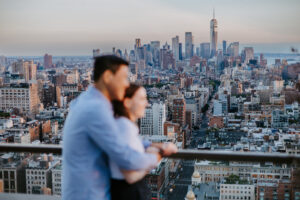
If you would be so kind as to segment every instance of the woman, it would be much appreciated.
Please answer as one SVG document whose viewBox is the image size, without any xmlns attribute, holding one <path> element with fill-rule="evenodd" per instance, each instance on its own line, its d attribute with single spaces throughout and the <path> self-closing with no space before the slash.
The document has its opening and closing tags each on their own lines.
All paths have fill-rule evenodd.
<svg viewBox="0 0 300 200">
<path fill-rule="evenodd" d="M 120 136 L 124 141 L 128 143 L 130 147 L 140 152 L 145 152 L 145 147 L 148 147 L 146 152 L 150 152 L 158 151 L 164 147 L 164 152 L 168 152 L 168 154 L 175 153 L 177 149 L 176 149 L 175 145 L 171 144 L 166 145 L 160 144 L 154 144 L 150 147 L 150 143 L 146 144 L 141 141 L 138 135 L 139 130 L 135 122 L 140 118 L 144 116 L 145 109 L 148 103 L 147 100 L 146 90 L 142 87 L 134 84 L 131 84 L 127 90 L 126 89 L 125 96 L 123 102 L 117 101 L 113 101 L 113 105 L 116 119 L 119 127 L 124 132 Z M 119 200 L 126 199 L 135 200 L 146 199 L 147 193 L 148 193 L 146 184 L 143 178 L 147 173 L 151 169 L 142 171 L 128 171 L 120 170 L 118 166 L 110 160 L 111 178 L 111 190 L 112 200 Z"/>
</svg>

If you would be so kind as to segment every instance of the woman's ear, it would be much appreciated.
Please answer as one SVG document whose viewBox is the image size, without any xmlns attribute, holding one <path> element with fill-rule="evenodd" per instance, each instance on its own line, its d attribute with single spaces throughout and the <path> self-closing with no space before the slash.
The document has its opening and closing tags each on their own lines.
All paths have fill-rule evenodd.
<svg viewBox="0 0 300 200">
<path fill-rule="evenodd" d="M 130 99 L 125 97 L 123 101 L 124 107 L 128 110 L 131 104 L 131 100 Z"/>
</svg>

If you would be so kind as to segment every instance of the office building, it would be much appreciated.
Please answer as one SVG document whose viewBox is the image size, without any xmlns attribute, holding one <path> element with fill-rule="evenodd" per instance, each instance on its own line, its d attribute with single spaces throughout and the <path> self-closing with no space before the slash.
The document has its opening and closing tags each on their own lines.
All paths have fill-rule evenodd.
<svg viewBox="0 0 300 200">
<path fill-rule="evenodd" d="M 185 57 L 186 59 L 190 59 L 193 55 L 194 48 L 193 43 L 193 39 L 192 32 L 186 32 L 185 35 Z"/>
<path fill-rule="evenodd" d="M 44 56 L 44 67 L 45 69 L 52 68 L 52 55 L 46 54 Z"/>
<path fill-rule="evenodd" d="M 239 42 L 234 42 L 232 43 L 231 43 L 227 49 L 227 54 L 232 57 L 236 57 L 235 58 L 239 56 Z"/>
<path fill-rule="evenodd" d="M 0 88 L 0 110 L 7 110 L 15 108 L 21 109 L 19 110 L 25 112 L 37 113 L 38 111 L 38 105 L 40 101 L 38 95 L 38 91 L 37 84 L 31 83 L 22 83 L 24 84 L 12 85 L 9 87 L 4 87 Z"/>
<path fill-rule="evenodd" d="M 20 60 L 18 61 L 13 63 L 12 66 L 12 74 L 17 74 L 21 77 L 20 78 L 24 79 L 25 82 L 28 82 L 32 80 L 36 80 L 37 67 L 36 64 L 33 63 L 33 61 L 28 61 Z"/>
<path fill-rule="evenodd" d="M 254 59 L 254 52 L 253 47 L 245 47 L 242 52 L 241 54 L 242 62 L 245 62 L 243 63 L 247 64 L 250 62 L 248 61 Z"/>
<path fill-rule="evenodd" d="M 177 37 L 172 38 L 172 50 L 175 60 L 178 61 L 179 59 L 179 36 L 175 36 Z"/>
<path fill-rule="evenodd" d="M 172 122 L 180 124 L 182 127 L 185 126 L 186 122 L 186 118 L 185 120 L 186 114 L 186 104 L 185 99 L 174 99 L 173 102 L 173 107 L 172 118 Z"/>
<path fill-rule="evenodd" d="M 201 43 L 200 46 L 200 54 L 202 58 L 209 59 L 210 57 L 210 43 Z"/>
</svg>

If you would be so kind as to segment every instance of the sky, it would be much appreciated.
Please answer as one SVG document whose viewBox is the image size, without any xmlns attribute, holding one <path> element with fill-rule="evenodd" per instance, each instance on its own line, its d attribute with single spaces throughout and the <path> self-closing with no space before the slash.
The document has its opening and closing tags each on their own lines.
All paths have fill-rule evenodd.
<svg viewBox="0 0 300 200">
<path fill-rule="evenodd" d="M 238 41 L 245 46 L 253 46 L 256 52 L 289 53 L 292 45 L 300 50 L 300 28 L 299 24 L 300 14 L 300 0 L 294 0 L 162 0 L 20 0 L 0 0 L 0 55 L 11 56 L 38 56 L 49 53 L 55 56 L 80 55 L 92 55 L 92 49 L 100 48 L 102 52 L 111 51 L 112 47 L 123 49 L 133 49 L 135 38 L 141 38 L 142 44 L 159 39 L 162 45 L 166 42 L 171 43 L 171 38 L 178 35 L 180 42 L 184 43 L 184 32 L 193 32 L 195 47 L 202 42 L 209 42 L 209 23 L 213 16 L 213 8 L 215 8 L 215 15 L 218 22 L 218 41 L 220 48 L 222 39 L 229 42 Z"/>
</svg>

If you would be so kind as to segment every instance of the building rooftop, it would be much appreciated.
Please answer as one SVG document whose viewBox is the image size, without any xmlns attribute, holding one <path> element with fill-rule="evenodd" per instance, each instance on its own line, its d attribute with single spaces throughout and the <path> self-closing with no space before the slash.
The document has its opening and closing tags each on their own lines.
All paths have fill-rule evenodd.
<svg viewBox="0 0 300 200">
<path fill-rule="evenodd" d="M 218 188 L 216 184 L 217 183 L 204 183 L 197 185 L 199 186 L 193 186 L 195 187 L 189 186 L 188 192 L 189 191 L 192 189 L 192 190 L 197 197 L 197 199 L 219 199 L 220 193 Z"/>
<path fill-rule="evenodd" d="M 59 196 L 41 195 L 24 194 L 22 194 L 6 193 L 0 193 L 0 199 L 7 200 L 61 200 L 61 197 Z"/>
</svg>

